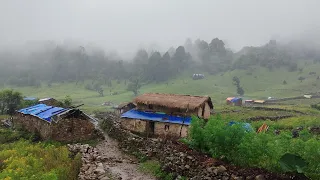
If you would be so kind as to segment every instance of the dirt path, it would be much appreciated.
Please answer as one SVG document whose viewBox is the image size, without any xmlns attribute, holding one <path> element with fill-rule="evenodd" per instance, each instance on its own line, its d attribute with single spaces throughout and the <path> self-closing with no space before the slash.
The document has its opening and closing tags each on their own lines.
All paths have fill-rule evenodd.
<svg viewBox="0 0 320 180">
<path fill-rule="evenodd" d="M 96 147 L 101 154 L 101 156 L 104 160 L 103 164 L 106 171 L 110 173 L 110 179 L 134 180 L 154 180 L 157 179 L 148 174 L 143 173 L 138 170 L 138 166 L 137 161 L 136 159 L 125 154 L 120 151 L 117 141 L 116 141 L 112 139 L 107 135 L 105 135 L 105 140 L 97 145 Z"/>
</svg>

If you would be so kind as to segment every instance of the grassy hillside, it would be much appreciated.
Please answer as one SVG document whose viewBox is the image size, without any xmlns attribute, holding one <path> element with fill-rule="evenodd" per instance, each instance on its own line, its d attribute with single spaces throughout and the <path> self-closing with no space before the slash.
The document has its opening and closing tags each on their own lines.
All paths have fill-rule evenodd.
<svg viewBox="0 0 320 180">
<path fill-rule="evenodd" d="M 244 99 L 249 99 L 253 98 L 258 99 L 264 99 L 270 96 L 278 98 L 296 96 L 311 92 L 318 92 L 320 87 L 320 80 L 317 79 L 318 74 L 314 75 L 309 75 L 309 72 L 320 70 L 320 65 L 315 65 L 311 64 L 304 67 L 303 73 L 295 72 L 288 72 L 287 69 L 277 69 L 270 72 L 268 69 L 259 67 L 255 68 L 251 71 L 239 70 L 231 71 L 217 75 L 204 74 L 207 76 L 202 80 L 192 80 L 191 77 L 192 73 L 187 73 L 187 72 L 180 76 L 167 82 L 158 84 L 154 83 L 143 86 L 140 90 L 140 93 L 151 92 L 177 93 L 182 94 L 203 95 L 207 95 L 211 96 L 215 104 L 218 105 L 224 103 L 225 98 L 229 96 L 236 96 L 236 89 L 232 83 L 232 77 L 237 76 L 240 78 L 241 84 L 245 91 Z M 106 86 L 103 87 L 105 96 L 100 98 L 96 92 L 87 90 L 83 87 L 92 81 L 88 81 L 82 84 L 69 83 L 53 84 L 50 88 L 45 85 L 39 88 L 29 87 L 13 88 L 21 92 L 26 96 L 31 96 L 40 98 L 47 97 L 54 97 L 58 99 L 62 99 L 69 94 L 75 103 L 82 103 L 86 104 L 83 108 L 87 110 L 100 109 L 107 108 L 100 105 L 104 102 L 110 101 L 116 104 L 125 101 L 130 101 L 133 97 L 133 93 L 126 90 L 126 86 L 123 80 L 119 85 L 114 81 L 111 88 Z M 297 79 L 301 76 L 306 78 L 302 83 Z M 110 95 L 111 92 L 117 92 L 117 95 Z M 287 84 L 283 85 L 283 80 L 286 80 Z"/>
</svg>

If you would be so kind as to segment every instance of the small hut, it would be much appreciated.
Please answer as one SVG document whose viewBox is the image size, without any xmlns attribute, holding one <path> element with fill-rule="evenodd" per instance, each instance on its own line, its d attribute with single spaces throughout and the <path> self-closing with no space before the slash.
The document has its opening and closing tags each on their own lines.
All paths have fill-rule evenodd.
<svg viewBox="0 0 320 180">
<path fill-rule="evenodd" d="M 254 100 L 254 102 L 252 103 L 257 104 L 265 104 L 265 100 Z"/>
<path fill-rule="evenodd" d="M 236 97 L 228 97 L 226 100 L 226 104 L 228 105 L 241 106 L 242 104 L 242 98 Z"/>
<path fill-rule="evenodd" d="M 134 103 L 130 102 L 125 102 L 120 104 L 115 108 L 115 110 L 116 114 L 120 115 L 136 107 L 136 105 Z"/>
<path fill-rule="evenodd" d="M 231 101 L 234 106 L 242 106 L 242 98 L 236 97 L 231 100 Z"/>
<path fill-rule="evenodd" d="M 229 105 L 233 104 L 232 103 L 232 101 L 230 101 L 236 97 L 228 97 L 226 100 L 226 104 Z"/>
</svg>

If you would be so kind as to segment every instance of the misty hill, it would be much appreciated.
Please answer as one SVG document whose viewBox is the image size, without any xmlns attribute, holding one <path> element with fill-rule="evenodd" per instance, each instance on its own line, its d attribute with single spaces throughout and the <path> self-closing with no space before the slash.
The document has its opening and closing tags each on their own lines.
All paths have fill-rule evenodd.
<svg viewBox="0 0 320 180">
<path fill-rule="evenodd" d="M 213 75 L 239 69 L 248 70 L 256 66 L 267 68 L 271 71 L 277 68 L 285 68 L 289 71 L 296 71 L 304 65 L 298 67 L 298 64 L 303 61 L 305 63 L 311 62 L 316 63 L 320 62 L 320 47 L 314 44 L 297 41 L 293 41 L 285 44 L 272 40 L 264 45 L 259 47 L 246 47 L 238 52 L 233 52 L 225 47 L 225 43 L 217 37 L 208 42 L 199 39 L 193 42 L 189 38 L 184 45 L 176 48 L 171 48 L 166 52 L 161 53 L 157 51 L 149 52 L 143 49 L 137 51 L 134 57 L 127 59 L 123 59 L 120 55 L 115 52 L 106 52 L 96 47 L 90 46 L 86 47 L 72 43 L 66 43 L 55 45 L 54 42 L 48 41 L 42 43 L 29 43 L 26 48 L 20 49 L 9 49 L 0 50 L 0 83 L 5 85 L 22 87 L 25 86 L 33 86 L 38 87 L 43 84 L 49 86 L 53 83 L 72 82 L 78 83 L 87 80 L 91 80 L 95 83 L 99 82 L 98 86 L 105 84 L 109 84 L 113 80 L 127 80 L 138 79 L 144 83 L 161 82 L 180 76 L 182 72 L 205 72 Z"/>
<path fill-rule="evenodd" d="M 45 42 L 42 47 L 37 43 L 28 43 L 29 47 L 21 51 L 13 49 L 0 51 L 0 82 L 3 88 L 17 88 L 25 91 L 27 95 L 42 96 L 60 96 L 68 94 L 79 100 L 86 99 L 89 104 L 96 105 L 102 103 L 103 99 L 109 99 L 117 102 L 132 99 L 132 94 L 136 95 L 143 92 L 166 92 L 188 94 L 206 94 L 214 96 L 216 100 L 221 100 L 228 96 L 234 96 L 238 94 L 250 97 L 261 97 L 291 95 L 317 91 L 319 78 L 316 73 L 320 63 L 320 46 L 314 43 L 307 43 L 302 41 L 280 42 L 272 40 L 264 45 L 256 47 L 246 47 L 238 52 L 234 52 L 225 47 L 225 43 L 217 37 L 208 42 L 200 39 L 193 41 L 188 38 L 184 45 L 176 48 L 170 48 L 167 52 L 161 53 L 157 51 L 138 50 L 133 58 L 125 59 L 115 52 L 106 52 L 96 47 L 90 46 L 86 47 L 65 43 L 56 45 L 52 42 Z M 191 77 L 194 73 L 206 75 L 204 80 L 193 81 Z M 236 87 L 233 80 L 237 80 Z"/>
<path fill-rule="evenodd" d="M 237 76 L 240 80 L 240 83 L 244 90 L 244 99 L 267 99 L 269 96 L 278 98 L 298 96 L 305 94 L 319 91 L 320 85 L 320 81 L 317 74 L 309 74 L 320 68 L 319 64 L 315 65 L 311 64 L 306 65 L 302 72 L 289 72 L 284 68 L 275 69 L 271 73 L 268 69 L 257 66 L 251 70 L 238 70 L 230 71 L 216 75 L 211 75 L 205 72 L 205 78 L 200 80 L 192 80 L 192 73 L 186 72 L 168 81 L 160 83 L 150 83 L 141 86 L 138 93 L 153 92 L 159 92 L 185 94 L 202 95 L 210 95 L 215 104 L 224 104 L 226 97 L 233 96 L 237 96 L 236 86 L 232 82 L 233 77 Z M 38 88 L 34 87 L 18 87 L 17 89 L 27 96 L 41 97 L 55 97 L 62 100 L 66 95 L 70 95 L 73 100 L 77 103 L 84 103 L 87 110 L 106 109 L 101 104 L 107 101 L 117 104 L 126 101 L 130 101 L 134 96 L 133 91 L 128 91 L 127 86 L 124 81 L 117 82 L 116 80 L 112 80 L 112 86 L 102 85 L 104 92 L 104 98 L 94 91 L 86 89 L 86 85 L 92 82 L 88 80 L 83 83 L 53 83 L 51 87 L 44 85 Z M 299 77 L 304 77 L 306 80 L 299 80 Z M 286 84 L 282 83 L 286 80 Z"/>
</svg>

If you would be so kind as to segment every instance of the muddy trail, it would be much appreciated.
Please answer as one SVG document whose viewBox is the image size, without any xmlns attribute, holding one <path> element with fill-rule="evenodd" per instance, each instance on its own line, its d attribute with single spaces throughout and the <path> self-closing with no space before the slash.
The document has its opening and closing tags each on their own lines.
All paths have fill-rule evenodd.
<svg viewBox="0 0 320 180">
<path fill-rule="evenodd" d="M 138 170 L 138 162 L 136 158 L 127 155 L 121 152 L 119 148 L 118 143 L 116 140 L 112 139 L 107 135 L 105 133 L 105 140 L 99 143 L 96 147 L 97 149 L 100 153 L 100 155 L 104 160 L 103 164 L 104 168 L 109 175 L 109 179 L 135 180 L 154 180 L 157 179 L 148 174 L 142 173 L 142 172 Z"/>
</svg>

